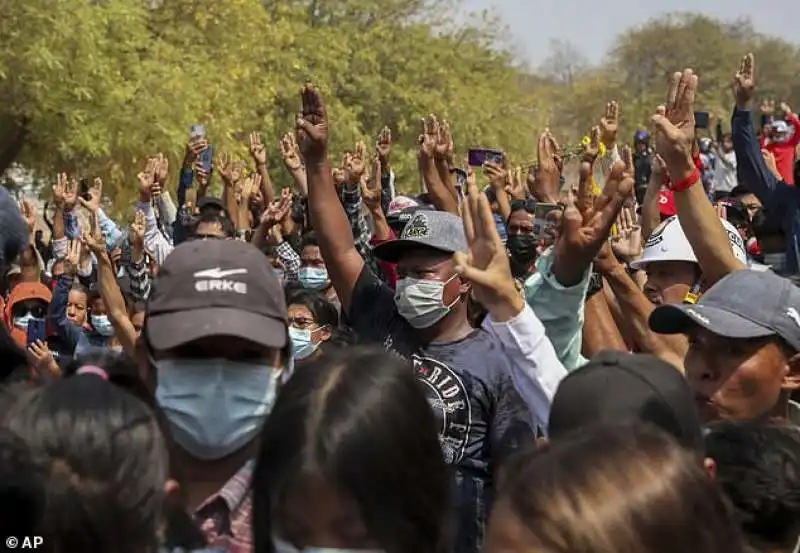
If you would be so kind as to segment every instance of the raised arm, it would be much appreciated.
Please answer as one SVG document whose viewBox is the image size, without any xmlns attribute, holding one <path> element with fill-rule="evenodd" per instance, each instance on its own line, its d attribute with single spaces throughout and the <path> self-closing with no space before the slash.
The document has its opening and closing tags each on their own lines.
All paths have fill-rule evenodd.
<svg viewBox="0 0 800 553">
<path fill-rule="evenodd" d="M 327 146 L 329 126 L 323 99 L 319 91 L 312 85 L 308 84 L 302 89 L 303 112 L 297 120 L 297 140 L 301 154 L 305 161 L 308 183 L 309 212 L 312 223 L 318 234 L 320 249 L 326 264 L 331 281 L 343 306 L 344 312 L 348 312 L 356 282 L 364 267 L 364 261 L 355 248 L 350 224 L 338 198 L 331 174 L 331 166 L 328 160 Z"/>
<path fill-rule="evenodd" d="M 727 233 L 703 188 L 700 172 L 695 163 L 692 153 L 695 141 L 694 100 L 697 88 L 698 78 L 689 68 L 680 73 L 674 72 L 668 94 L 666 107 L 661 105 L 652 119 L 656 129 L 656 149 L 664 158 L 672 179 L 671 186 L 675 194 L 676 209 L 683 230 L 697 258 L 703 274 L 705 284 L 709 287 L 731 272 L 746 268 L 734 255 L 730 247 Z"/>
</svg>

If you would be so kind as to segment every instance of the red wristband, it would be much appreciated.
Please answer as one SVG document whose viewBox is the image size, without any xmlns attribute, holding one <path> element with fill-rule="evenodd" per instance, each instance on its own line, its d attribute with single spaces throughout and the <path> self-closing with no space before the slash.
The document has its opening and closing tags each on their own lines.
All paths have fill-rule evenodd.
<svg viewBox="0 0 800 553">
<path fill-rule="evenodd" d="M 677 192 L 684 191 L 690 188 L 702 178 L 700 172 L 697 168 L 693 168 L 695 169 L 686 177 L 678 181 L 672 181 L 669 186 L 670 190 Z"/>
</svg>

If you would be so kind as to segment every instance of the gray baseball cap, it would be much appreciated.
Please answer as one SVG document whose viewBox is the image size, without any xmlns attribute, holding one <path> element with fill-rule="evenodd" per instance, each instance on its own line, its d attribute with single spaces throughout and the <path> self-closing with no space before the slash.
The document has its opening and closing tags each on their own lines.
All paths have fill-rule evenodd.
<svg viewBox="0 0 800 553">
<path fill-rule="evenodd" d="M 406 224 L 399 239 L 386 242 L 376 247 L 373 252 L 378 259 L 389 262 L 395 262 L 409 251 L 429 249 L 451 254 L 457 251 L 467 251 L 468 247 L 461 217 L 447 212 L 420 210 Z"/>
<path fill-rule="evenodd" d="M 800 290 L 787 279 L 768 271 L 739 270 L 728 275 L 713 286 L 701 297 L 697 304 L 666 305 L 656 308 L 650 316 L 649 325 L 653 331 L 664 334 L 685 333 L 695 326 L 701 327 L 716 335 L 727 338 L 746 339 L 779 336 L 797 351 L 800 351 Z"/>
<path fill-rule="evenodd" d="M 152 348 L 160 351 L 174 348 L 198 339 L 213 336 L 230 336 L 245 339 L 263 346 L 279 349 L 286 345 L 288 333 L 288 315 L 282 287 L 264 255 L 251 244 L 235 240 L 198 240 L 181 243 L 166 258 L 154 280 L 148 306 L 144 332 Z"/>
</svg>

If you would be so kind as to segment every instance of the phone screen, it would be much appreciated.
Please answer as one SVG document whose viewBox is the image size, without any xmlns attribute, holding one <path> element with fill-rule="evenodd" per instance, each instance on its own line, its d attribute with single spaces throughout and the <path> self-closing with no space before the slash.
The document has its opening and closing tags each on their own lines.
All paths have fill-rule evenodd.
<svg viewBox="0 0 800 553">
<path fill-rule="evenodd" d="M 504 154 L 502 150 L 490 149 L 469 149 L 468 154 L 468 162 L 470 166 L 477 167 L 483 166 L 486 162 L 490 161 L 501 164 L 504 162 Z"/>
<path fill-rule="evenodd" d="M 189 137 L 190 141 L 197 141 L 205 138 L 205 130 L 204 125 L 200 124 L 195 124 L 190 127 L 190 132 Z"/>
<path fill-rule="evenodd" d="M 562 211 L 563 205 L 552 203 L 537 203 L 534 212 L 533 234 L 538 240 L 542 240 L 549 243 L 553 241 L 555 227 L 558 221 L 557 214 Z"/>
<path fill-rule="evenodd" d="M 210 145 L 198 155 L 198 159 L 199 159 L 205 171 L 210 174 L 212 170 L 213 162 L 213 149 Z"/>
<path fill-rule="evenodd" d="M 706 129 L 709 127 L 709 113 L 700 111 L 698 112 L 694 112 L 695 124 L 695 128 Z"/>
<path fill-rule="evenodd" d="M 46 341 L 47 336 L 46 333 L 46 321 L 39 319 L 34 319 L 29 322 L 27 329 L 26 345 L 29 345 L 37 340 Z"/>
</svg>

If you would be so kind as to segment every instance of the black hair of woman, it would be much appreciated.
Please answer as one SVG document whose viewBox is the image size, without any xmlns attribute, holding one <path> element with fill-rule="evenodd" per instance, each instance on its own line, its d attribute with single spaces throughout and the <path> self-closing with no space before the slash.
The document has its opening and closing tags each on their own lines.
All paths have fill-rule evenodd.
<svg viewBox="0 0 800 553">
<path fill-rule="evenodd" d="M 87 375 L 63 379 L 32 390 L 21 398 L 9 412 L 6 421 L 8 428 L 26 440 L 36 465 L 45 476 L 46 498 L 44 514 L 35 534 L 43 536 L 45 551 L 80 551 L 84 553 L 104 553 L 110 551 L 121 553 L 154 550 L 157 544 L 168 472 L 168 458 L 166 446 L 153 411 L 143 402 L 99 377 Z"/>
<path fill-rule="evenodd" d="M 297 371 L 283 387 L 262 430 L 252 481 L 254 546 L 256 553 L 274 553 L 274 538 L 299 547 L 334 547 L 358 549 L 380 549 L 390 553 L 436 553 L 448 550 L 448 522 L 451 518 L 451 474 L 442 457 L 434 416 L 408 362 L 379 349 L 359 347 L 334 351 L 311 362 L 307 370 Z M 326 502 L 323 497 L 336 499 Z"/>
<path fill-rule="evenodd" d="M 173 450 L 175 446 L 171 438 L 170 429 L 167 419 L 159 407 L 151 390 L 141 377 L 134 361 L 126 355 L 106 348 L 93 349 L 73 360 L 64 372 L 64 377 L 90 378 L 95 377 L 103 378 L 103 373 L 108 382 L 132 395 L 147 405 L 152 410 L 166 443 L 169 456 L 169 476 L 177 483 L 183 482 L 181 467 L 171 461 L 175 458 Z M 171 547 L 198 548 L 206 543 L 201 532 L 194 524 L 184 507 L 185 503 L 182 488 L 178 487 L 171 492 L 165 500 L 165 520 L 164 543 Z M 93 369 L 98 369 L 103 372 L 98 375 Z"/>
</svg>

